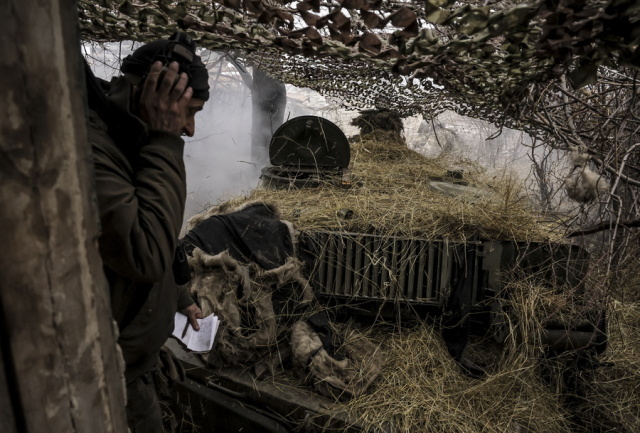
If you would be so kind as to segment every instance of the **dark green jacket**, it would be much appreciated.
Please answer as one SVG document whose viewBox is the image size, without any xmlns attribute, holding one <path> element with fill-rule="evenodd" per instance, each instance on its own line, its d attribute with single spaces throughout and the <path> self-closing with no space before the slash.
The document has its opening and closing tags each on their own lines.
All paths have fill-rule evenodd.
<svg viewBox="0 0 640 433">
<path fill-rule="evenodd" d="M 130 86 L 123 77 L 112 82 L 112 108 L 124 111 L 130 125 L 138 126 L 137 133 L 117 135 L 127 137 L 117 144 L 107 132 L 107 124 L 94 112 L 90 113 L 89 134 L 95 165 L 96 192 L 102 228 L 99 246 L 111 293 L 112 313 L 118 324 L 120 333 L 118 342 L 123 352 L 126 364 L 126 378 L 129 382 L 150 370 L 154 365 L 160 348 L 172 332 L 175 312 L 193 303 L 186 289 L 175 284 L 171 267 L 173 262 L 177 240 L 182 223 L 186 193 L 185 169 L 183 159 L 184 142 L 179 136 L 147 130 L 143 122 L 128 112 Z"/>
</svg>

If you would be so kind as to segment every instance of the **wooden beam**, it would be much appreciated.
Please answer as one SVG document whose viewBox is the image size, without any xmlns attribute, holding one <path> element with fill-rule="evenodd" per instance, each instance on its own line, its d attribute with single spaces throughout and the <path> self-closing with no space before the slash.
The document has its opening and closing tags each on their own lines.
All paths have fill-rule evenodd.
<svg viewBox="0 0 640 433">
<path fill-rule="evenodd" d="M 21 426 L 24 426 L 24 420 L 16 420 L 14 406 L 14 401 L 16 396 L 12 395 L 11 390 L 16 389 L 15 384 L 9 384 L 13 376 L 7 374 L 8 372 L 4 362 L 6 348 L 3 347 L 3 344 L 6 340 L 4 335 L 0 335 L 0 432 L 7 433 L 18 433 L 21 429 L 18 428 L 18 422 Z"/>
<path fill-rule="evenodd" d="M 0 82 L 0 209 L 0 334 L 3 360 L 0 381 L 4 378 L 12 401 L 13 423 L 23 432 L 125 432 L 123 369 L 117 351 L 115 329 L 110 318 L 109 295 L 96 245 L 98 226 L 91 179 L 92 166 L 86 136 L 84 90 L 75 1 L 8 0 L 3 6 L 0 37 L 2 78 Z M 3 390 L 0 394 L 0 403 L 7 397 Z"/>
</svg>

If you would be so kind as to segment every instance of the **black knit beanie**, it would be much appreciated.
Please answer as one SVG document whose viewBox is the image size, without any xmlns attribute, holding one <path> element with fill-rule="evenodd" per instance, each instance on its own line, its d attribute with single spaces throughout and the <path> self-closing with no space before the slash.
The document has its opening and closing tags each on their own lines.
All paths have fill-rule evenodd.
<svg viewBox="0 0 640 433">
<path fill-rule="evenodd" d="M 207 101 L 209 97 L 208 71 L 199 56 L 195 54 L 196 43 L 187 35 L 181 32 L 176 32 L 168 39 L 151 42 L 140 47 L 124 59 L 121 68 L 122 72 L 136 75 L 144 79 L 148 73 L 151 66 L 155 61 L 160 61 L 166 65 L 173 61 L 177 61 L 180 66 L 179 72 L 186 72 L 189 78 L 189 85 L 193 90 L 193 97 Z"/>
</svg>

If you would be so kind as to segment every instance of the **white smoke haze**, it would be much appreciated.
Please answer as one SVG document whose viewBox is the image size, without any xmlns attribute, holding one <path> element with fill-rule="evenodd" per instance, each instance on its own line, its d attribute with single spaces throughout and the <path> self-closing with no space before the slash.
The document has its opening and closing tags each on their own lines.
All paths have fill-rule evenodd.
<svg viewBox="0 0 640 433">
<path fill-rule="evenodd" d="M 204 62 L 210 67 L 210 99 L 196 116 L 196 129 L 194 137 L 185 137 L 185 164 L 187 176 L 187 196 L 185 207 L 184 222 L 192 216 L 233 197 L 247 193 L 260 184 L 260 172 L 262 168 L 251 161 L 251 141 L 252 109 L 251 92 L 234 66 L 217 53 L 205 51 L 200 53 Z M 341 110 L 337 102 L 329 102 L 316 92 L 287 85 L 287 104 L 284 120 L 303 115 L 317 115 L 331 120 L 350 135 L 357 132 L 348 122 L 358 113 Z M 108 81 L 119 74 L 120 61 L 142 44 L 128 41 L 119 43 L 83 43 L 83 53 L 96 76 Z"/>
<path fill-rule="evenodd" d="M 185 164 L 187 175 L 187 199 L 185 205 L 185 220 L 211 206 L 235 196 L 249 191 L 259 183 L 259 172 L 261 168 L 251 164 L 251 94 L 229 64 L 213 70 L 211 81 L 211 96 L 203 110 L 196 115 L 196 131 L 193 137 L 185 137 Z M 118 75 L 121 60 L 141 44 L 132 42 L 102 44 L 88 43 L 83 44 L 83 52 L 95 75 L 106 80 Z M 220 56 L 214 53 L 202 58 L 209 63 L 217 62 Z"/>
<path fill-rule="evenodd" d="M 225 61 L 219 55 L 213 54 L 207 60 L 215 65 L 210 72 L 211 97 L 202 111 L 196 115 L 196 132 L 193 138 L 186 138 L 185 157 L 185 164 L 187 168 L 187 198 L 185 210 L 185 220 L 211 206 L 249 192 L 261 183 L 260 172 L 263 167 L 254 163 L 251 158 L 252 99 L 250 91 L 233 65 Z M 285 120 L 304 115 L 317 115 L 331 120 L 344 130 L 355 132 L 354 128 L 349 125 L 350 120 L 358 113 L 349 114 L 339 108 L 339 104 L 330 102 L 316 92 L 287 85 L 287 103 L 284 115 Z M 278 125 L 273 125 L 271 133 L 275 133 Z"/>
<path fill-rule="evenodd" d="M 240 86 L 228 87 L 222 89 L 212 86 L 211 97 L 202 111 L 196 115 L 196 132 L 193 138 L 186 137 L 185 156 L 185 164 L 187 171 L 187 199 L 185 209 L 185 220 L 211 206 L 235 196 L 248 192 L 258 184 L 260 168 L 251 163 L 251 94 Z"/>
<path fill-rule="evenodd" d="M 201 112 L 196 115 L 196 131 L 194 137 L 185 137 L 185 162 L 187 173 L 187 197 L 184 220 L 210 207 L 250 191 L 261 183 L 259 171 L 263 168 L 251 162 L 251 144 L 252 108 L 251 93 L 235 67 L 219 54 L 204 50 L 199 53 L 210 70 L 211 97 Z M 490 171 L 499 171 L 507 167 L 536 189 L 535 182 L 531 182 L 530 144 L 532 139 L 519 131 L 505 129 L 496 134 L 497 128 L 489 123 L 445 112 L 432 122 L 415 116 L 404 120 L 404 133 L 409 147 L 430 157 L 445 153 L 476 161 Z M 339 100 L 324 97 L 313 91 L 286 84 L 287 98 L 284 120 L 304 115 L 320 116 L 333 122 L 349 137 L 358 133 L 358 129 L 351 125 L 351 120 L 360 114 L 356 111 L 345 109 Z M 118 73 L 120 61 L 141 44 L 131 42 L 104 44 L 84 44 L 83 51 L 96 76 L 108 80 Z M 554 157 L 557 162 L 561 159 L 561 155 Z"/>
<path fill-rule="evenodd" d="M 226 64 L 215 73 L 210 73 L 211 97 L 203 111 L 196 115 L 196 134 L 191 138 L 186 138 L 185 158 L 188 194 L 185 211 L 185 220 L 211 206 L 249 192 L 261 183 L 260 174 L 262 167 L 251 162 L 251 142 L 252 108 L 251 93 L 231 64 Z M 287 85 L 287 103 L 284 115 L 284 121 L 303 115 L 314 115 L 323 117 L 335 123 L 347 134 L 353 134 L 358 131 L 349 122 L 359 113 L 342 110 L 338 102 L 329 101 L 316 92 Z M 273 126 L 271 133 L 276 133 L 277 125 Z"/>
</svg>

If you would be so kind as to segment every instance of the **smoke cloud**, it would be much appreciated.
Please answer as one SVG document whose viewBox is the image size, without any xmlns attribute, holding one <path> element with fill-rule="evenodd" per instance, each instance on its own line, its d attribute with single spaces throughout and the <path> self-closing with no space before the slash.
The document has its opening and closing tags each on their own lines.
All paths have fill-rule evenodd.
<svg viewBox="0 0 640 433">
<path fill-rule="evenodd" d="M 185 211 L 185 220 L 211 206 L 235 196 L 246 193 L 259 184 L 260 168 L 251 162 L 251 93 L 242 89 L 218 91 L 212 86 L 212 96 L 202 111 L 196 115 L 196 132 L 193 138 L 186 138 L 185 155 L 185 164 L 187 171 L 187 197 Z"/>
</svg>

